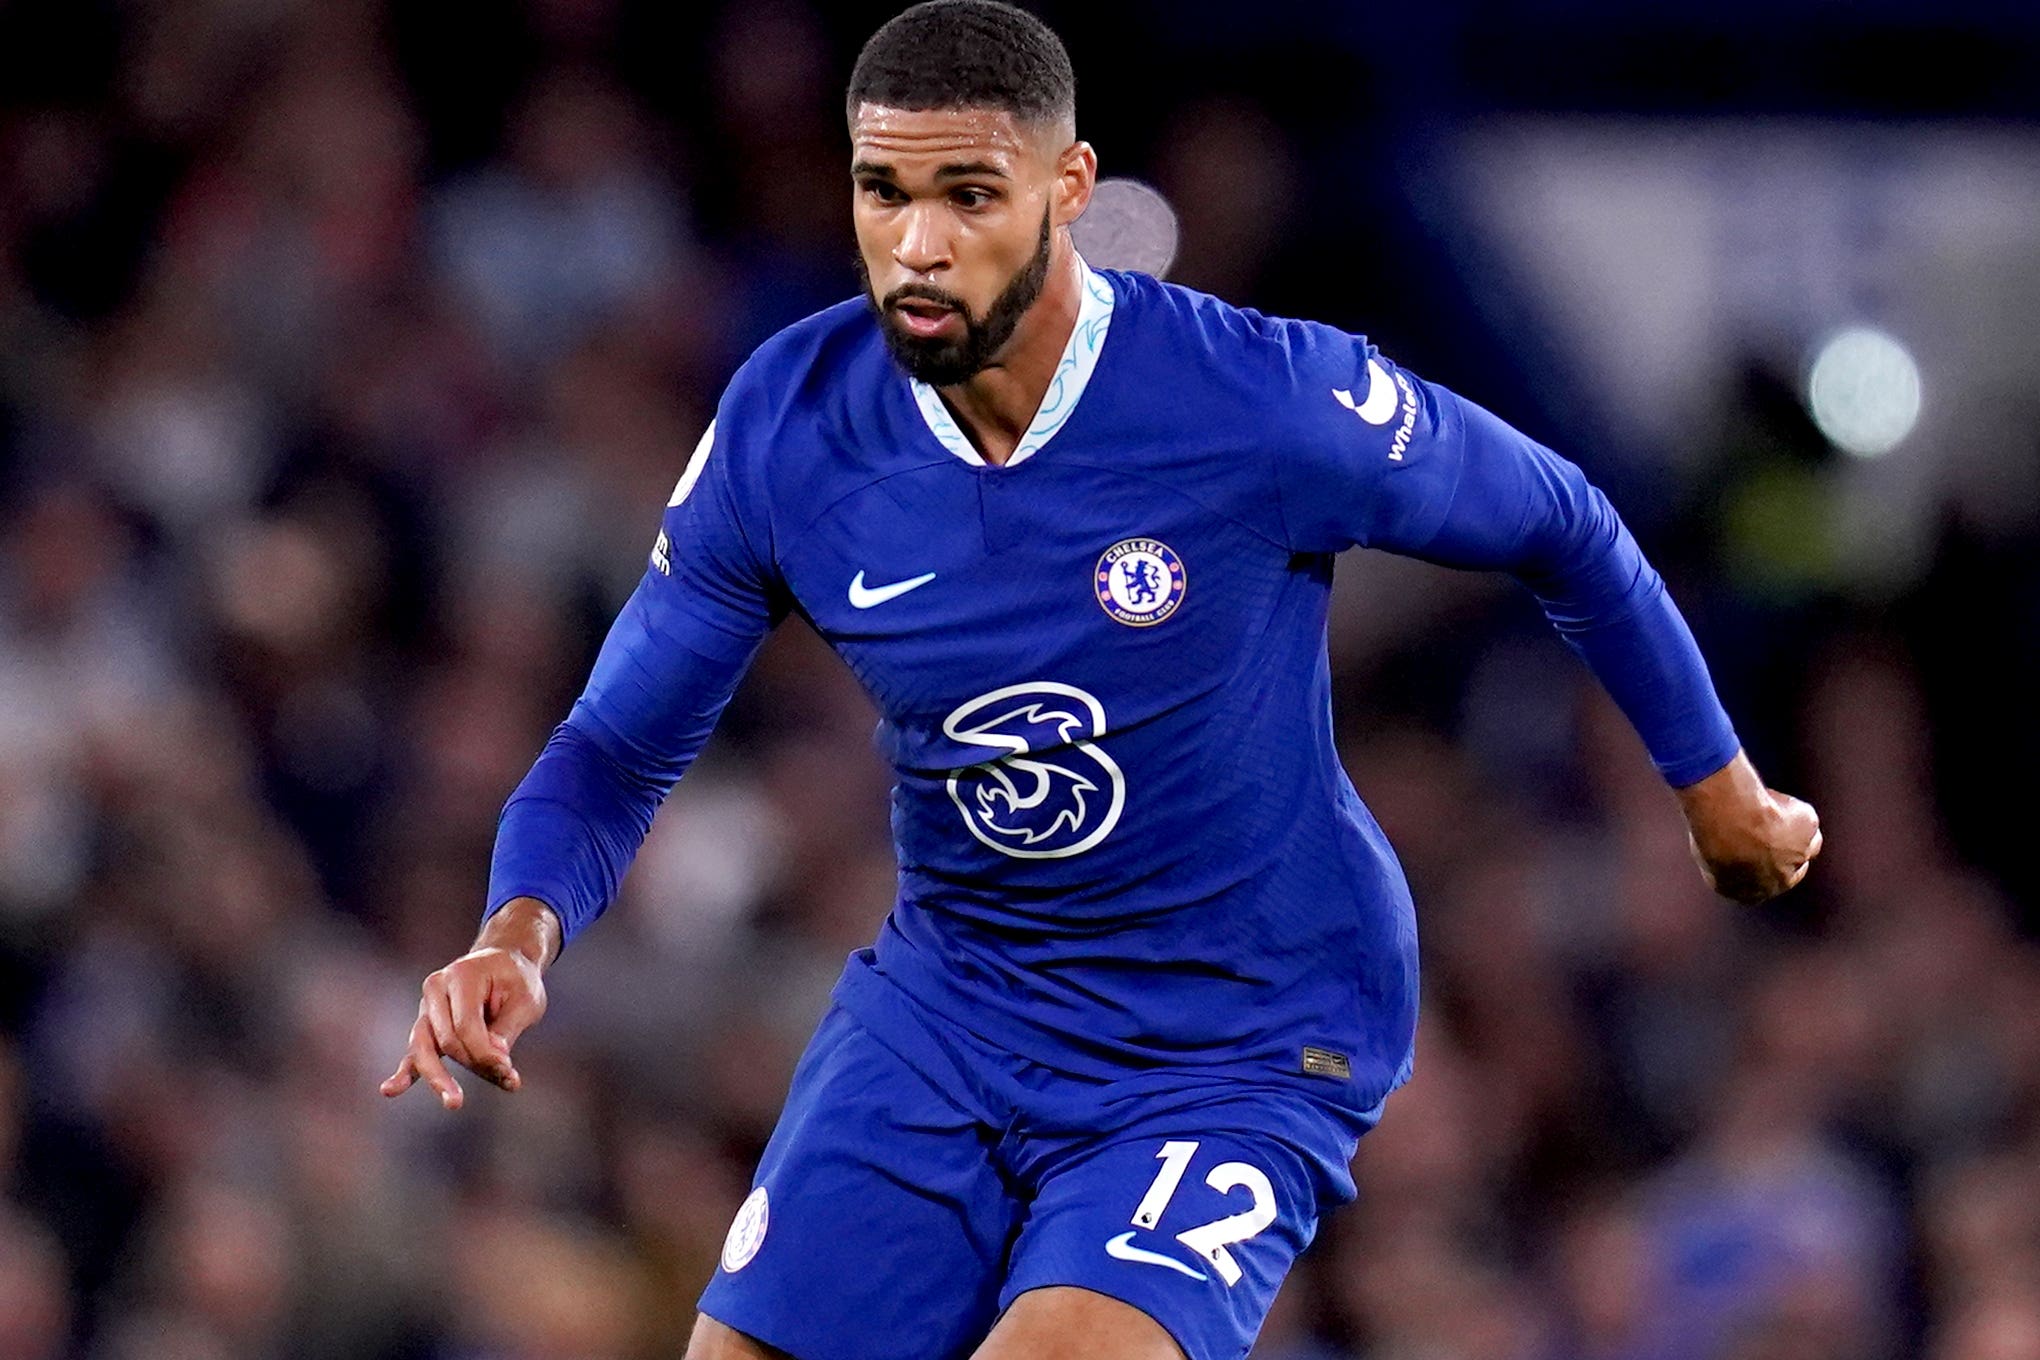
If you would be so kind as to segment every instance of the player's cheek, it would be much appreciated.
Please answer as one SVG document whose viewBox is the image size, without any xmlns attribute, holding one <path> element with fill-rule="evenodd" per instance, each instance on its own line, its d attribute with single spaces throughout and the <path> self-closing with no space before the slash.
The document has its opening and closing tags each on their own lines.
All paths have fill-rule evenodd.
<svg viewBox="0 0 2040 1360">
<path fill-rule="evenodd" d="M 983 295 L 974 299 L 980 313 L 1033 258 L 1038 243 L 1034 229 L 1022 226 L 1021 215 L 1007 206 L 979 210 L 974 214 L 959 214 L 955 238 L 962 250 L 980 265 L 980 277 L 974 280 L 974 291 Z M 1039 216 L 1034 219 L 1038 228 Z"/>
</svg>

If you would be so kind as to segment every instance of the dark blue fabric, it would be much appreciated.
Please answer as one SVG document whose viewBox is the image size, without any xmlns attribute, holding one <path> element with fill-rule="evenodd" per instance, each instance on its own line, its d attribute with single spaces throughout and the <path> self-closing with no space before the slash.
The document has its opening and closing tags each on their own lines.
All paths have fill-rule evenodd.
<svg viewBox="0 0 2040 1360">
<path fill-rule="evenodd" d="M 1141 275 L 1104 273 L 1117 302 L 1108 325 L 1078 329 L 1097 357 L 1087 389 L 1059 379 L 1046 405 L 1067 404 L 1067 421 L 1036 454 L 1004 467 L 973 465 L 939 442 L 861 302 L 848 302 L 781 332 L 739 371 L 665 521 L 652 566 L 606 643 L 587 690 L 505 812 L 489 902 L 530 894 L 558 908 L 571 936 L 606 905 L 659 800 L 699 749 L 760 638 L 797 607 L 850 667 L 882 713 L 880 744 L 890 760 L 901 893 L 866 966 L 895 989 L 971 1024 L 1001 1049 L 1092 1078 L 1185 1067 L 1277 1079 L 1364 1111 L 1407 1076 L 1418 1003 L 1414 912 L 1395 856 L 1348 782 L 1333 741 L 1325 631 L 1333 554 L 1358 545 L 1518 575 L 1623 706 L 1668 780 L 1684 784 L 1729 761 L 1737 746 L 1688 631 L 1612 509 L 1572 465 L 1448 392 L 1400 371 L 1362 339 L 1316 323 L 1271 319 Z M 1300 1069 L 1305 1044 L 1343 1055 L 1352 1075 L 1333 1082 Z"/>
<path fill-rule="evenodd" d="M 1283 1086 L 1195 1076 L 1130 1085 L 1064 1076 L 1004 1052 L 876 979 L 863 960 L 854 960 L 798 1068 L 783 1113 L 754 1177 L 752 1231 L 735 1233 L 699 1304 L 703 1313 L 805 1360 L 890 1360 L 902 1354 L 945 1360 L 969 1356 L 1003 1310 L 1028 1289 L 1073 1285 L 1125 1301 L 1159 1321 L 1192 1360 L 1238 1360 L 1246 1354 L 1290 1265 L 1311 1240 L 1321 1214 L 1354 1198 L 1349 1161 L 1380 1112 L 1345 1113 Z M 1197 1254 L 1198 1228 L 1231 1219 L 1220 1263 Z M 1155 1192 L 1168 1148 L 1182 1159 L 1173 1190 Z M 1265 1222 L 1236 1220 L 1265 1205 Z"/>
</svg>

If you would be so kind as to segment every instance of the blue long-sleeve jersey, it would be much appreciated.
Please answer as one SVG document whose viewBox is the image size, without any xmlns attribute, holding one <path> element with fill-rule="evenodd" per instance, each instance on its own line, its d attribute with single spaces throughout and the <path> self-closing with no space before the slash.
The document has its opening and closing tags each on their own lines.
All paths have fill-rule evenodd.
<svg viewBox="0 0 2040 1360">
<path fill-rule="evenodd" d="M 952 1016 L 1024 1058 L 1090 1077 L 1177 1066 L 1287 1074 L 1341 1103 L 1369 1107 L 1407 1075 L 1418 1000 L 1414 915 L 1400 866 L 1337 761 L 1331 719 L 1325 630 L 1334 555 L 1356 545 L 1517 575 L 1631 718 L 1667 780 L 1690 784 L 1728 763 L 1738 745 L 1686 626 L 1606 499 L 1572 465 L 1476 406 L 1397 367 L 1362 339 L 1320 324 L 1266 317 L 1137 273 L 1086 270 L 1081 314 L 1040 413 L 1005 465 L 984 464 L 934 392 L 899 372 L 861 299 L 814 315 L 773 337 L 737 373 L 674 492 L 647 573 L 610 632 L 585 691 L 503 813 L 489 908 L 521 895 L 547 902 L 573 937 L 610 901 L 662 798 L 688 767 L 769 628 L 797 609 L 848 664 L 881 711 L 880 746 L 891 763 L 900 894 L 874 948 L 853 959 L 839 997 L 904 996 Z"/>
</svg>

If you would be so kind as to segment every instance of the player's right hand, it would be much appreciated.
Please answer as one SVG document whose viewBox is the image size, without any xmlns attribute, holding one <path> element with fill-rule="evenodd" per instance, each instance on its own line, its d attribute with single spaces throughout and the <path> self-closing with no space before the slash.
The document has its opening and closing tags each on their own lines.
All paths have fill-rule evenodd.
<svg viewBox="0 0 2040 1360">
<path fill-rule="evenodd" d="M 424 979 L 418 1017 L 410 1032 L 409 1046 L 396 1070 L 379 1088 L 384 1096 L 396 1097 L 421 1080 L 438 1094 L 444 1109 L 457 1110 L 465 1100 L 463 1090 L 446 1065 L 449 1059 L 507 1091 L 518 1091 L 522 1080 L 511 1060 L 511 1049 L 518 1036 L 545 1013 L 546 998 L 540 966 L 525 953 L 503 946 L 477 947 Z"/>
</svg>

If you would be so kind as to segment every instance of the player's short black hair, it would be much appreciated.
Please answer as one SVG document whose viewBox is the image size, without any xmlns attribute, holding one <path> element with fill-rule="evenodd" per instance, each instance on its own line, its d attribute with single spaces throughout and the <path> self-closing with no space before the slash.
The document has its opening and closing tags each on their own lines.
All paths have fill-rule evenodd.
<svg viewBox="0 0 2040 1360">
<path fill-rule="evenodd" d="M 1057 35 L 1037 17 L 1000 0 L 924 0 L 894 17 L 872 34 L 857 59 L 849 85 L 845 114 L 852 119 L 862 102 L 903 109 L 990 108 L 1004 110 L 1027 122 L 1074 121 L 1076 79 L 1066 50 Z"/>
</svg>

